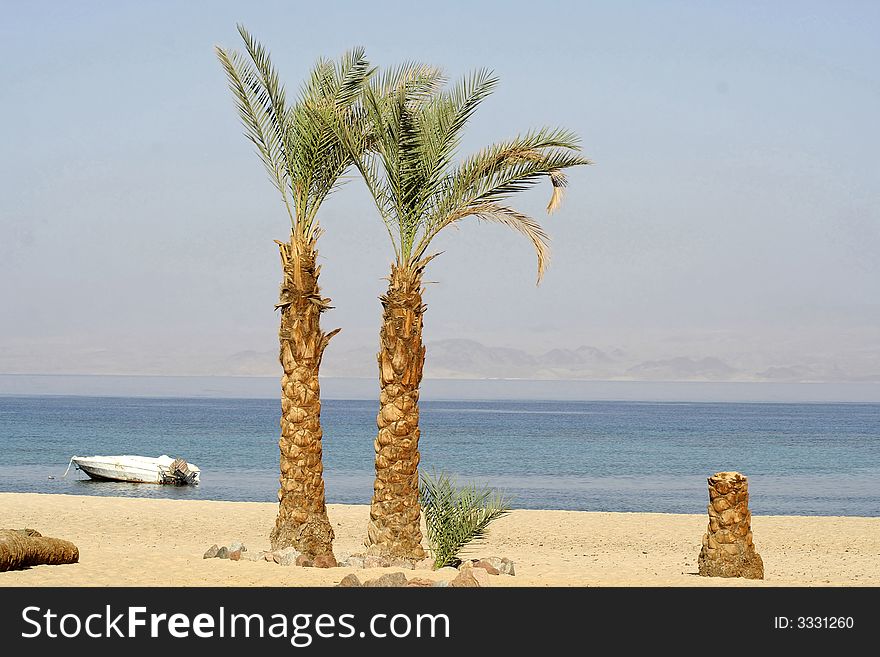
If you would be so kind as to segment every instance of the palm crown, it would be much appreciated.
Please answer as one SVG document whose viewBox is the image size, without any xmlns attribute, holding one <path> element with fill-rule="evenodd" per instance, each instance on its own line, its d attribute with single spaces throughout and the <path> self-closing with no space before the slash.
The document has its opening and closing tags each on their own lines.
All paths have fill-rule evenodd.
<svg viewBox="0 0 880 657">
<path fill-rule="evenodd" d="M 539 129 L 487 147 L 457 164 L 453 162 L 465 125 L 483 100 L 493 92 L 498 80 L 487 70 L 479 70 L 446 90 L 443 75 L 437 68 L 416 64 L 407 64 L 366 82 L 360 103 L 352 112 L 359 120 L 345 122 L 336 128 L 364 179 L 391 238 L 399 267 L 426 264 L 429 245 L 442 229 L 466 217 L 501 223 L 522 233 L 532 242 L 538 258 L 538 282 L 542 277 L 549 258 L 549 239 L 539 222 L 506 204 L 506 198 L 535 184 L 547 176 L 555 189 L 547 211 L 552 212 L 559 204 L 566 179 L 563 169 L 592 163 L 580 154 L 579 140 L 572 132 L 562 129 Z"/>
<path fill-rule="evenodd" d="M 243 40 L 247 55 L 217 47 L 216 52 L 224 68 L 248 139 L 252 142 L 272 182 L 280 193 L 294 232 L 298 237 L 309 240 L 318 229 L 316 215 L 321 204 L 339 183 L 341 175 L 359 153 L 342 146 L 333 127 L 338 122 L 346 123 L 351 120 L 354 104 L 365 81 L 373 72 L 361 47 L 349 51 L 337 62 L 321 59 L 316 63 L 293 104 L 288 106 L 285 90 L 270 59 L 269 52 L 239 24 L 238 30 Z"/>
</svg>

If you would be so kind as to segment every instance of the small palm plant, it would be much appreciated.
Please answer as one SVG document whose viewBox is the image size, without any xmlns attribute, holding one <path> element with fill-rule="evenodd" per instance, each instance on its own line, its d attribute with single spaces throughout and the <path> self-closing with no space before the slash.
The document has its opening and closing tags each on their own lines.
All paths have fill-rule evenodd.
<svg viewBox="0 0 880 657">
<path fill-rule="evenodd" d="M 433 475 L 422 473 L 420 489 L 421 506 L 426 525 L 427 537 L 436 568 L 458 565 L 461 561 L 458 555 L 468 544 L 483 539 L 490 523 L 510 512 L 510 500 L 494 489 L 472 485 L 457 487 L 448 475 L 442 473 Z"/>
</svg>

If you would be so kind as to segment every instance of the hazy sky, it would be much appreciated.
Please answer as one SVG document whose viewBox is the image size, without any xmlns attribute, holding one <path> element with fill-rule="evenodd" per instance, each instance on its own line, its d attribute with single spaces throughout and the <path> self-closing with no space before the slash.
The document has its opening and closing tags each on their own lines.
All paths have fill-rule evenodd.
<svg viewBox="0 0 880 657">
<path fill-rule="evenodd" d="M 878 3 L 532 2 L 58 2 L 2 2 L 0 121 L 0 372 L 225 373 L 224 362 L 240 352 L 271 353 L 276 344 L 279 265 L 275 240 L 287 237 L 288 220 L 241 130 L 213 45 L 239 46 L 235 23 L 241 21 L 268 47 L 291 93 L 314 61 L 360 44 L 379 67 L 411 58 L 442 65 L 453 78 L 480 66 L 494 69 L 502 84 L 474 118 L 463 146 L 465 152 L 538 125 L 562 125 L 578 131 L 595 166 L 574 171 L 563 209 L 545 221 L 553 240 L 552 264 L 541 287 L 535 287 L 535 260 L 526 241 L 508 230 L 471 221 L 437 241 L 444 254 L 429 266 L 425 336 L 428 342 L 459 338 L 536 353 L 588 345 L 626 355 L 629 362 L 716 358 L 744 373 L 779 368 L 811 380 L 872 380 L 880 378 L 880 11 Z M 343 327 L 327 359 L 368 351 L 377 340 L 379 305 L 392 248 L 360 181 L 356 178 L 322 206 L 322 286 L 337 308 L 325 316 L 325 328 Z M 550 191 L 544 187 L 517 200 L 519 207 L 541 217 Z"/>
</svg>

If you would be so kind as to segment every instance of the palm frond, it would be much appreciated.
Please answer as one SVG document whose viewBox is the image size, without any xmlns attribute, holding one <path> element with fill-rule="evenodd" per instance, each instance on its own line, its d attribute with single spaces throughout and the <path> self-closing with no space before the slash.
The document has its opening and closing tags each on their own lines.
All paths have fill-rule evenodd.
<svg viewBox="0 0 880 657">
<path fill-rule="evenodd" d="M 274 186 L 280 191 L 286 205 L 289 186 L 289 171 L 283 152 L 283 147 L 278 138 L 278 131 L 259 96 L 259 78 L 252 65 L 236 52 L 217 47 L 215 51 L 226 73 L 229 86 L 233 94 L 240 118 L 245 128 L 245 136 L 256 146 L 257 152 Z"/>
<path fill-rule="evenodd" d="M 373 73 L 362 48 L 353 48 L 336 61 L 320 60 L 314 65 L 295 102 L 289 104 L 278 74 L 272 63 L 268 50 L 239 24 L 238 29 L 244 44 L 247 57 L 218 47 L 217 54 L 225 70 L 249 139 L 253 142 L 274 184 L 279 190 L 290 215 L 293 229 L 304 238 L 316 236 L 318 229 L 316 215 L 324 199 L 340 184 L 342 175 L 352 162 L 350 151 L 339 141 L 336 122 L 358 123 L 355 117 L 360 90 Z"/>
<path fill-rule="evenodd" d="M 492 203 L 486 203 L 481 205 L 471 206 L 467 216 L 473 216 L 480 220 L 502 224 L 520 233 L 529 239 L 532 244 L 537 257 L 537 283 L 540 283 L 550 259 L 550 240 L 544 229 L 538 221 L 512 208 Z"/>
<path fill-rule="evenodd" d="M 528 236 L 538 256 L 538 278 L 539 282 L 549 261 L 549 239 L 538 221 L 510 207 L 507 199 L 547 178 L 554 189 L 547 209 L 550 214 L 559 207 L 567 181 L 565 169 L 592 163 L 580 154 L 579 140 L 573 131 L 543 128 L 488 147 L 457 165 L 453 163 L 466 123 L 498 84 L 492 72 L 479 70 L 447 90 L 443 89 L 445 80 L 438 69 L 410 63 L 374 76 L 364 88 L 360 126 L 348 127 L 341 136 L 364 179 L 392 241 L 398 265 L 411 265 L 423 259 L 432 240 L 442 229 L 468 216 L 504 224 Z"/>
</svg>

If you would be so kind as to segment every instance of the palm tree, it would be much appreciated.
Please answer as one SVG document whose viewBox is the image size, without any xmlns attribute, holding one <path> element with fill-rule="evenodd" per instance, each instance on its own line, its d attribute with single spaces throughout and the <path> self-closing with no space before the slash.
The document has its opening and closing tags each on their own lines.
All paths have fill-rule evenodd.
<svg viewBox="0 0 880 657">
<path fill-rule="evenodd" d="M 336 62 L 318 60 L 294 103 L 288 105 L 285 91 L 271 62 L 269 52 L 239 25 L 247 56 L 218 47 L 215 51 L 226 73 L 246 135 L 253 144 L 281 199 L 292 226 L 288 242 L 278 242 L 283 275 L 277 308 L 280 312 L 280 361 L 282 369 L 279 512 L 270 537 L 273 550 L 291 546 L 308 556 L 331 554 L 334 533 L 327 517 L 323 476 L 320 388 L 318 376 L 323 352 L 338 329 L 325 334 L 320 327 L 320 314 L 329 308 L 329 299 L 322 297 L 318 286 L 317 241 L 322 232 L 316 216 L 322 202 L 334 189 L 356 153 L 343 146 L 336 137 L 335 122 L 348 120 L 363 84 L 372 72 L 362 49 L 353 49 Z"/>
<path fill-rule="evenodd" d="M 339 132 L 355 160 L 389 234 L 395 252 L 386 292 L 381 298 L 383 313 L 378 361 L 381 390 L 377 437 L 374 444 L 376 473 L 366 545 L 369 553 L 411 559 L 424 558 L 421 543 L 419 493 L 419 390 L 425 357 L 422 333 L 424 311 L 422 278 L 426 265 L 436 256 L 428 253 L 433 239 L 444 229 L 468 217 L 505 225 L 527 236 L 536 251 L 539 283 L 550 256 L 548 238 L 539 222 L 506 204 L 506 198 L 548 178 L 554 187 L 548 213 L 560 204 L 567 168 L 591 163 L 580 154 L 578 138 L 566 129 L 540 129 L 491 146 L 455 165 L 453 161 L 465 125 L 483 100 L 492 92 L 498 80 L 488 71 L 479 71 L 447 90 L 439 70 L 410 63 L 382 76 L 375 76 L 364 86 L 362 108 L 364 126 Z"/>
</svg>

